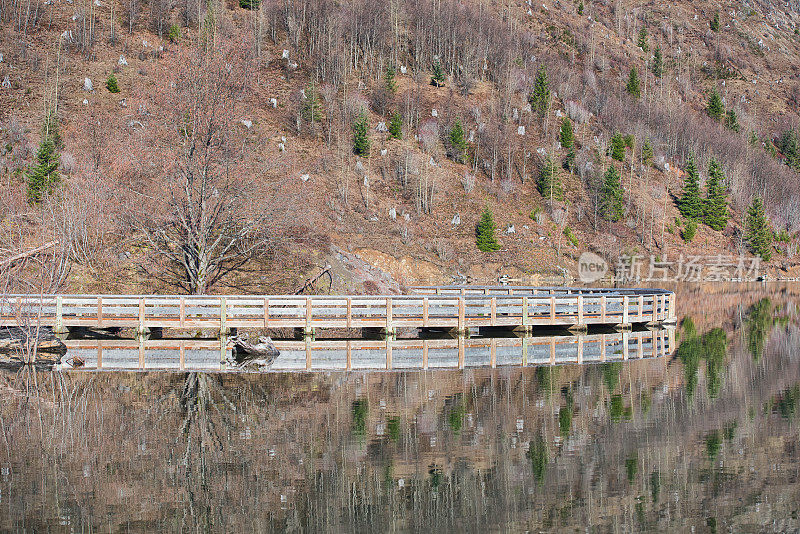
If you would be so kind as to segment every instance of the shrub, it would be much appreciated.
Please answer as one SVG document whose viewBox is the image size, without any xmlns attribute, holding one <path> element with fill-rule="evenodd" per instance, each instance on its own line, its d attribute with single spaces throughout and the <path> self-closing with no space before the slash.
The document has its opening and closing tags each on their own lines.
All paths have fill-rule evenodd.
<svg viewBox="0 0 800 534">
<path fill-rule="evenodd" d="M 644 165 L 649 166 L 652 162 L 654 156 L 654 152 L 652 144 L 649 138 L 647 138 L 642 146 L 641 157 L 642 155 L 642 161 Z"/>
<path fill-rule="evenodd" d="M 258 8 L 260 4 L 260 0 L 239 0 L 239 6 L 245 9 L 254 10 Z"/>
<path fill-rule="evenodd" d="M 112 72 L 107 79 L 106 86 L 109 92 L 114 93 L 119 93 L 120 91 L 115 75 Z"/>
<path fill-rule="evenodd" d="M 727 111 L 725 118 L 725 124 L 726 128 L 738 133 L 741 128 L 738 122 L 737 116 L 734 110 L 731 109 Z"/>
<path fill-rule="evenodd" d="M 181 40 L 182 35 L 180 27 L 176 24 L 171 24 L 168 31 L 167 35 L 167 39 L 171 42 L 176 43 Z"/>
<path fill-rule="evenodd" d="M 395 78 L 395 69 L 391 66 L 386 69 L 384 76 L 384 85 L 387 91 L 392 94 L 396 93 L 397 89 L 397 84 Z"/>
<path fill-rule="evenodd" d="M 719 31 L 720 25 L 720 17 L 719 12 L 716 12 L 709 23 L 710 25 L 711 30 L 716 32 Z"/>
<path fill-rule="evenodd" d="M 487 206 L 482 214 L 482 215 L 476 231 L 476 243 L 478 248 L 483 252 L 489 252 L 499 250 L 500 246 L 495 237 L 496 226 L 493 220 L 493 216 L 491 211 Z"/>
<path fill-rule="evenodd" d="M 443 87 L 445 83 L 445 75 L 442 68 L 440 63 L 437 59 L 434 63 L 432 70 L 432 76 L 430 84 L 436 87 Z"/>
<path fill-rule="evenodd" d="M 563 234 L 567 239 L 573 246 L 578 247 L 579 243 L 578 239 L 577 237 L 569 226 L 566 226 L 564 229 Z"/>
</svg>

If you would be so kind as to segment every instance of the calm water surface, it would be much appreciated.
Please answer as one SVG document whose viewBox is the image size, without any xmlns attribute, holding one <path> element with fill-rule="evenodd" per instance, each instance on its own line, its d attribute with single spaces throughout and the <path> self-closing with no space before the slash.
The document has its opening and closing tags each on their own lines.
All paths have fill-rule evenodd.
<svg viewBox="0 0 800 534">
<path fill-rule="evenodd" d="M 600 364 L 427 371 L 240 374 L 161 372 L 72 373 L 29 369 L 0 371 L 0 530 L 14 532 L 303 532 L 596 531 L 786 532 L 800 529 L 800 285 L 677 287 L 680 322 L 671 356 Z"/>
</svg>

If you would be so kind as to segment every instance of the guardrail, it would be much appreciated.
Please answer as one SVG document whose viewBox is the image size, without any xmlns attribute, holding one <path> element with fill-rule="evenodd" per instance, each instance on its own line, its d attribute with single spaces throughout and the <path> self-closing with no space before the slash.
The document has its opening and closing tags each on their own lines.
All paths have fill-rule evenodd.
<svg viewBox="0 0 800 534">
<path fill-rule="evenodd" d="M 391 332 L 404 327 L 456 329 L 463 332 L 471 327 L 508 327 L 618 325 L 671 322 L 675 320 L 675 294 L 665 290 L 584 290 L 568 293 L 528 288 L 529 294 L 400 295 L 388 296 L 244 296 L 118 295 L 51 295 L 45 296 L 15 295 L 4 298 L 0 311 L 0 326 L 23 326 L 23 322 L 33 317 L 42 324 L 60 331 L 73 327 L 108 328 L 135 328 L 142 332 L 150 328 L 217 329 L 224 332 L 231 328 L 302 328 L 307 332 L 327 328 L 379 328 Z"/>
</svg>

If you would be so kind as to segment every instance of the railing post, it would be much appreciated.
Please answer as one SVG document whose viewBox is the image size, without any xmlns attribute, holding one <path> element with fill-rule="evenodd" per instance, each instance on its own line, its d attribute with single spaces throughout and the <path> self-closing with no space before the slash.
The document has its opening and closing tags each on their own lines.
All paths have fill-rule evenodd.
<svg viewBox="0 0 800 534">
<path fill-rule="evenodd" d="M 582 365 L 583 361 L 583 354 L 584 342 L 583 335 L 578 335 L 577 338 L 577 363 Z"/>
<path fill-rule="evenodd" d="M 264 318 L 264 328 L 267 328 L 269 325 L 269 300 L 268 298 L 264 298 L 263 308 Z"/>
<path fill-rule="evenodd" d="M 629 335 L 630 334 L 626 331 L 621 332 L 622 340 L 622 354 L 623 360 L 627 360 L 628 358 L 628 354 L 629 350 L 628 346 L 629 340 L 628 341 Z"/>
<path fill-rule="evenodd" d="M 351 328 L 352 326 L 352 299 L 351 297 L 347 297 L 346 304 L 347 309 L 346 312 L 347 313 L 346 322 L 347 328 Z"/>
<path fill-rule="evenodd" d="M 428 368 L 428 342 L 427 340 L 423 340 L 423 360 L 422 364 L 423 370 L 427 370 Z"/>
<path fill-rule="evenodd" d="M 143 337 L 147 335 L 147 329 L 145 323 L 145 301 L 144 297 L 139 299 L 139 308 L 138 327 L 137 336 Z"/>
<path fill-rule="evenodd" d="M 549 298 L 550 308 L 550 321 L 551 325 L 555 324 L 556 316 L 556 302 L 555 298 L 556 297 L 551 294 Z"/>
<path fill-rule="evenodd" d="M 102 328 L 103 324 L 103 308 L 102 297 L 97 297 L 97 327 Z"/>
<path fill-rule="evenodd" d="M 63 319 L 63 297 L 59 294 L 56 298 L 56 313 L 55 330 L 55 334 L 63 334 L 67 332 L 64 326 Z"/>
<path fill-rule="evenodd" d="M 496 297 L 492 297 L 490 300 L 491 312 L 491 323 L 490 321 L 491 326 L 496 326 L 497 310 L 497 301 Z"/>
<path fill-rule="evenodd" d="M 606 321 L 607 307 L 607 299 L 606 295 L 603 295 L 599 298 L 601 299 L 600 303 L 601 309 L 601 321 L 604 325 Z"/>
<path fill-rule="evenodd" d="M 139 369 L 142 370 L 145 368 L 145 341 L 143 336 L 139 336 L 139 345 L 138 349 L 139 363 Z"/>
<path fill-rule="evenodd" d="M 525 331 L 529 331 L 530 329 L 529 318 L 528 299 L 527 295 L 522 298 L 522 325 Z"/>
<path fill-rule="evenodd" d="M 577 299 L 577 314 L 578 326 L 584 326 L 584 300 L 583 295 L 578 294 Z"/>
<path fill-rule="evenodd" d="M 180 309 L 179 322 L 181 327 L 185 326 L 186 313 L 185 312 L 185 298 L 181 296 L 180 301 L 180 305 L 179 303 Z"/>
<path fill-rule="evenodd" d="M 312 300 L 309 296 L 306 299 L 306 308 L 305 321 L 304 336 L 313 336 L 312 318 L 313 310 Z"/>
<path fill-rule="evenodd" d="M 388 296 L 385 300 L 386 310 L 386 332 L 389 337 L 393 336 L 395 332 L 394 330 L 392 314 L 392 298 Z"/>
<path fill-rule="evenodd" d="M 491 340 L 490 349 L 490 366 L 493 368 L 497 367 L 496 366 L 496 338 L 492 338 Z"/>
<path fill-rule="evenodd" d="M 391 337 L 386 337 L 386 370 L 390 370 L 392 367 L 392 341 Z"/>
<path fill-rule="evenodd" d="M 555 365 L 556 361 L 556 341 L 555 337 L 551 337 L 550 342 L 550 359 L 549 361 L 550 365 Z"/>
<path fill-rule="evenodd" d="M 428 297 L 424 297 L 423 300 L 423 327 L 427 327 L 429 322 L 429 301 Z"/>
<path fill-rule="evenodd" d="M 628 325 L 629 323 L 629 298 L 627 295 L 623 296 L 623 309 L 622 324 L 624 325 Z"/>
<path fill-rule="evenodd" d="M 466 332 L 465 323 L 465 302 L 464 297 L 458 297 L 458 324 L 457 328 L 460 336 Z"/>
<path fill-rule="evenodd" d="M 225 297 L 220 297 L 220 338 L 226 337 L 228 333 L 227 324 L 227 303 Z"/>
</svg>

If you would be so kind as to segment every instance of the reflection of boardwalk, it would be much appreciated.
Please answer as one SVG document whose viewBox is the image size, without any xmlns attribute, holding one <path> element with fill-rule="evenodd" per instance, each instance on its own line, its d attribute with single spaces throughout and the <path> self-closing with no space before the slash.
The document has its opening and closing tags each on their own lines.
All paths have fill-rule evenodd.
<svg viewBox="0 0 800 534">
<path fill-rule="evenodd" d="M 138 329 L 143 332 L 150 328 L 198 329 L 213 328 L 224 332 L 231 328 L 300 328 L 310 333 L 318 329 L 337 328 L 379 328 L 392 332 L 399 328 L 450 328 L 464 331 L 472 327 L 522 327 L 527 329 L 542 326 L 626 325 L 638 323 L 659 323 L 675 321 L 675 293 L 662 290 L 617 290 L 546 288 L 463 287 L 413 288 L 413 295 L 373 296 L 163 296 L 129 295 L 18 296 L 6 298 L 0 318 L 3 327 L 22 323 L 22 317 L 41 317 L 41 323 L 61 330 L 73 327 L 108 328 L 118 327 Z"/>
<path fill-rule="evenodd" d="M 275 341 L 280 354 L 269 371 L 311 371 L 396 369 L 405 370 L 541 365 L 553 365 L 569 363 L 596 363 L 667 356 L 675 349 L 674 328 L 586 335 L 510 338 L 407 339 L 365 340 Z M 176 370 L 223 370 L 220 341 L 210 340 L 67 340 L 68 354 L 83 359 L 84 369 L 133 370 L 171 369 Z"/>
</svg>

